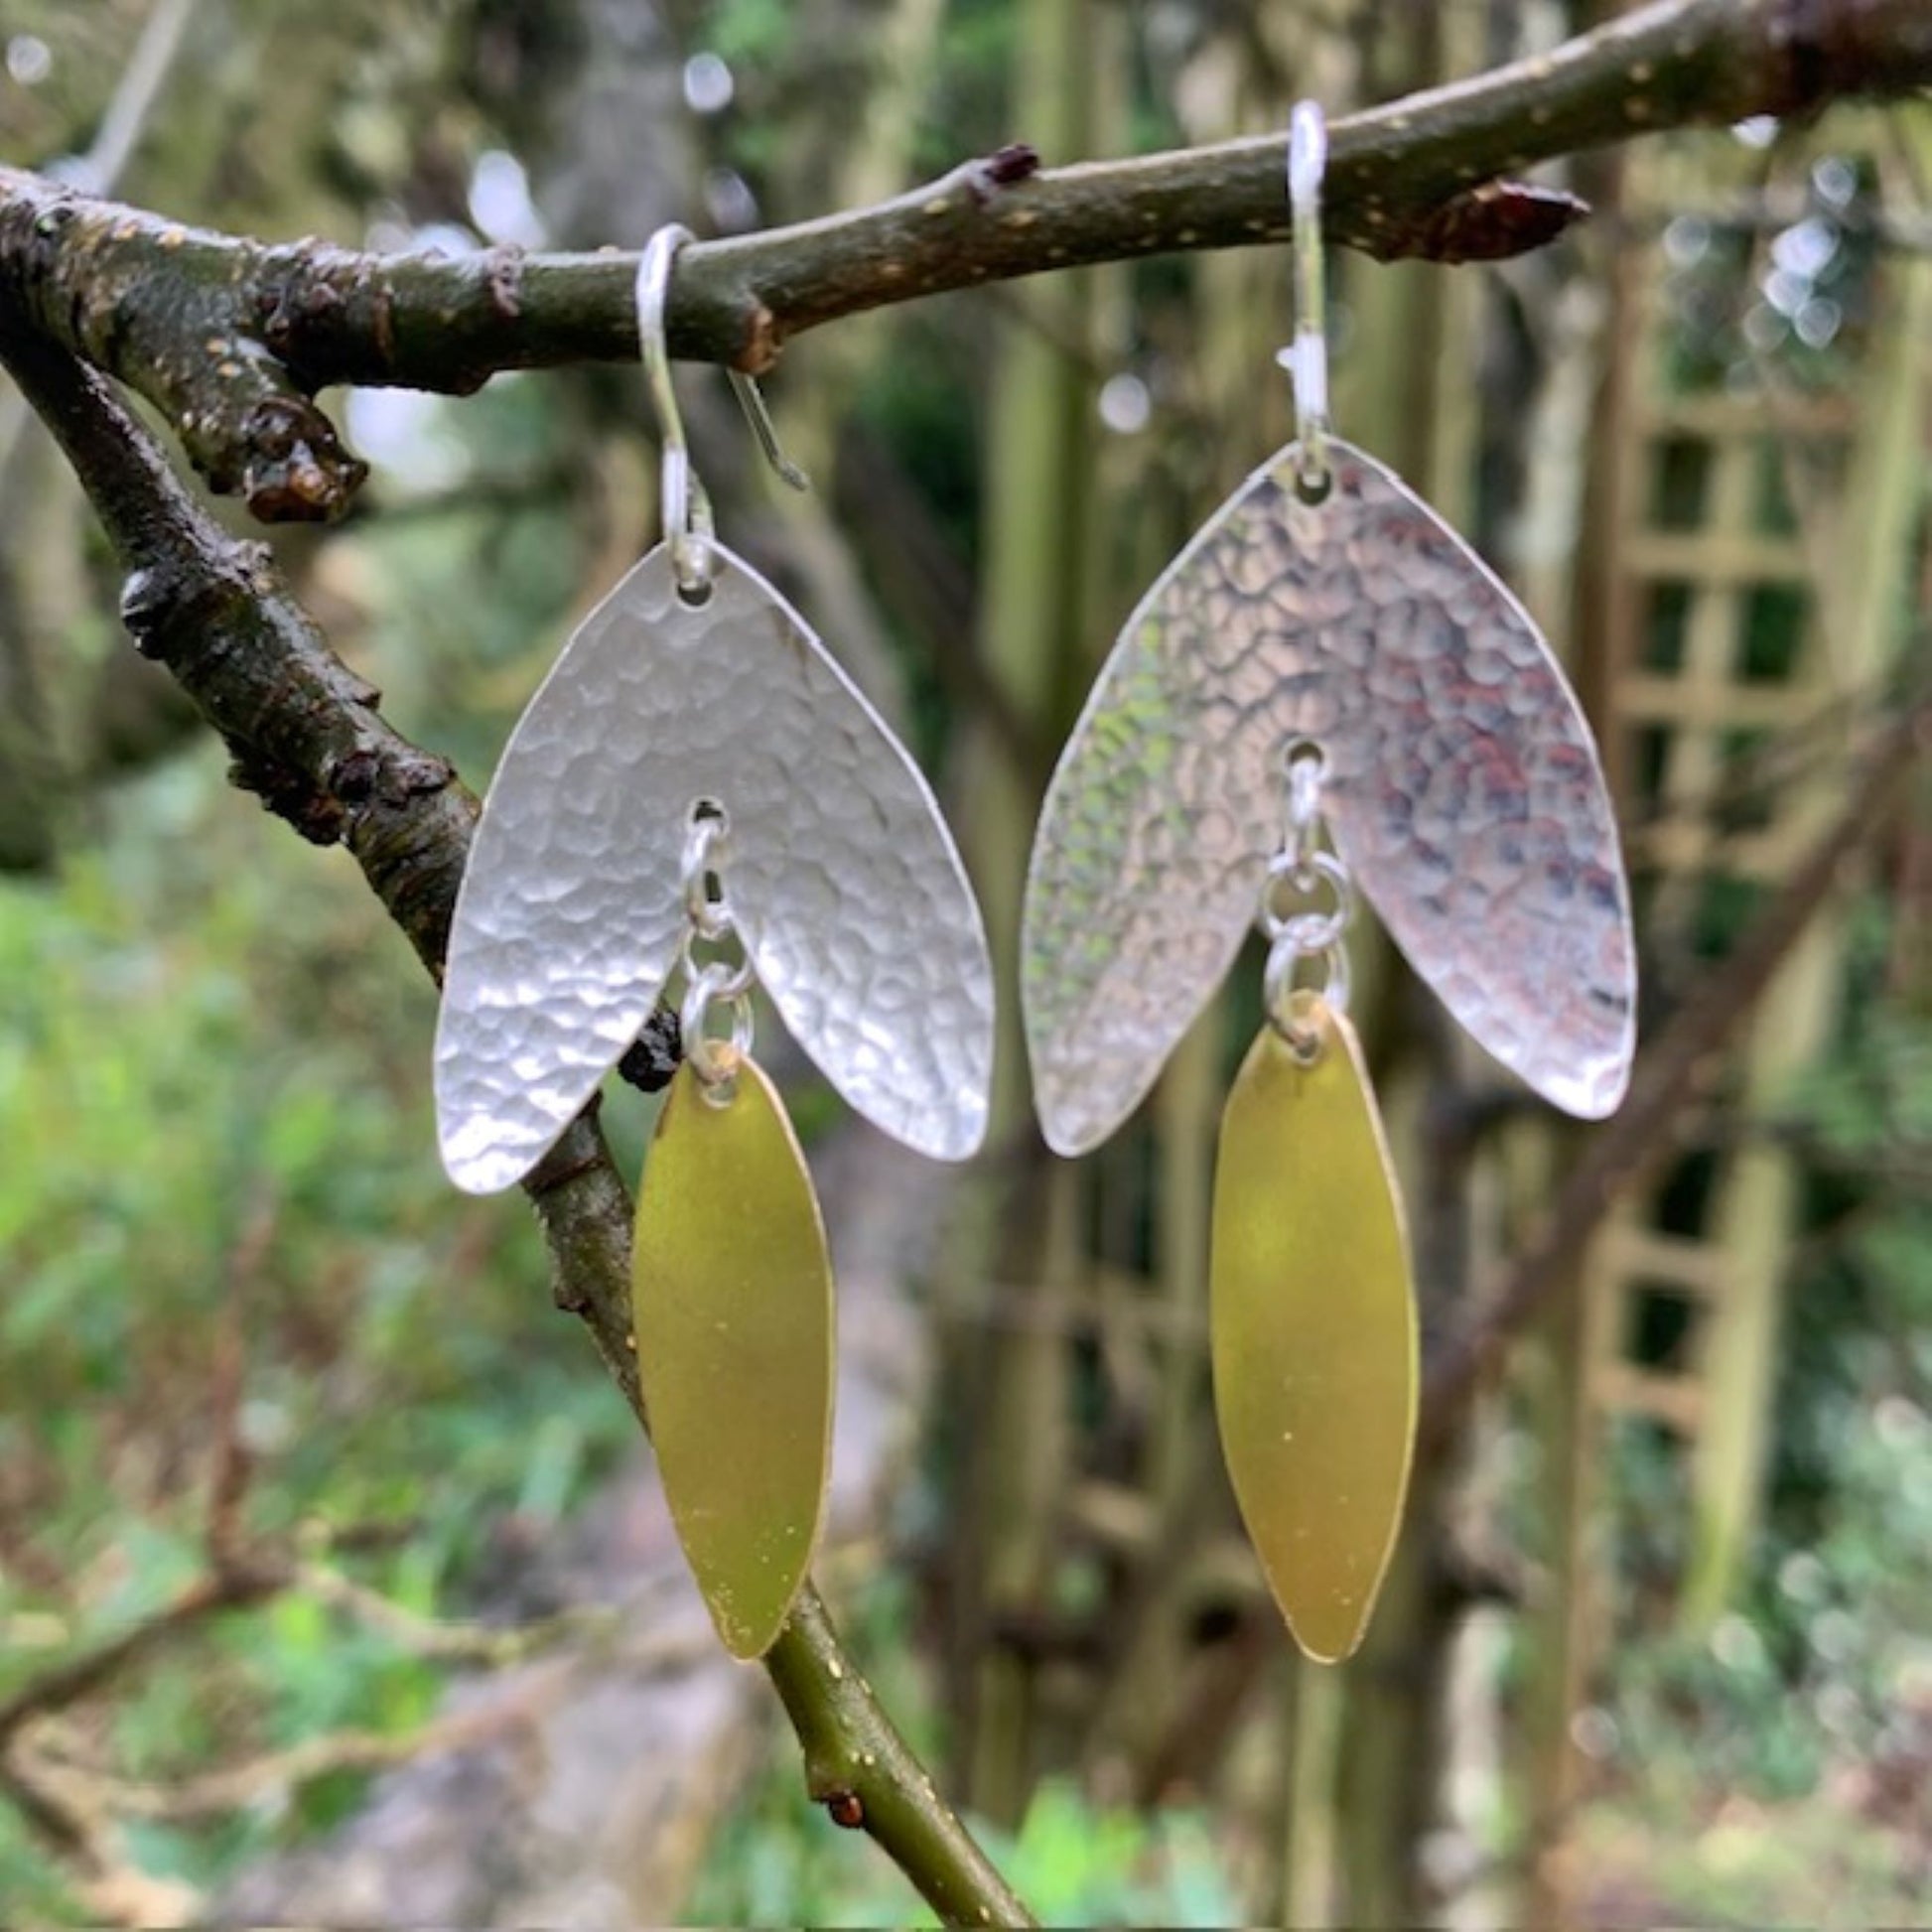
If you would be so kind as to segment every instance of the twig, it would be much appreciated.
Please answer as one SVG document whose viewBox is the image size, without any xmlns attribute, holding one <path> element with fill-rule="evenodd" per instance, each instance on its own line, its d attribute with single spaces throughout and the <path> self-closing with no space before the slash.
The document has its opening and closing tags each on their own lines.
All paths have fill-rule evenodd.
<svg viewBox="0 0 1932 1932">
<path fill-rule="evenodd" d="M 614 1604 L 580 1605 L 523 1624 L 503 1625 L 448 1620 L 425 1616 L 337 1571 L 318 1565 L 303 1565 L 295 1578 L 301 1590 L 386 1634 L 418 1657 L 497 1667 L 519 1662 L 579 1638 L 594 1639 L 612 1636 L 626 1627 L 628 1609 Z"/>
<path fill-rule="evenodd" d="M 63 446 L 128 574 L 122 614 L 140 648 L 168 666 L 229 747 L 235 779 L 316 843 L 343 843 L 431 972 L 438 972 L 477 807 L 448 764 L 402 739 L 375 710 L 376 693 L 345 667 L 282 584 L 264 547 L 234 540 L 199 506 L 104 381 L 55 343 L 17 326 L 0 326 L 0 356 Z M 1031 1924 L 1028 1912 L 935 1790 L 847 1657 L 816 1589 L 809 1586 L 765 1665 L 802 1739 L 812 1793 L 840 1823 L 863 1825 L 941 1916 L 952 1924 Z M 631 1204 L 591 1111 L 577 1121 L 526 1184 L 551 1249 L 556 1304 L 584 1318 L 602 1359 L 641 1423 L 645 1418 L 629 1336 Z"/>
<path fill-rule="evenodd" d="M 88 1906 L 111 1922 L 141 1925 L 182 1921 L 198 1916 L 200 1901 L 188 1887 L 153 1878 L 124 1855 L 119 1826 L 129 1818 L 178 1824 L 263 1805 L 321 1777 L 341 1772 L 379 1772 L 435 1755 L 474 1747 L 532 1726 L 539 1709 L 561 1691 L 571 1673 L 563 1669 L 544 1673 L 510 1701 L 445 1715 L 400 1734 L 342 1729 L 189 1778 L 166 1783 L 128 1779 L 42 1747 L 0 1752 L 0 1785 L 36 1830 L 83 1873 L 82 1894 Z M 709 1629 L 691 1624 L 660 1632 L 626 1656 L 627 1667 L 637 1675 L 675 1673 L 716 1650 Z"/>
<path fill-rule="evenodd" d="M 193 460 L 217 489 L 239 490 L 264 520 L 333 517 L 346 505 L 364 473 L 311 397 L 339 381 L 467 393 L 498 369 L 631 358 L 636 352 L 632 256 L 370 256 L 310 241 L 268 247 L 94 201 L 29 175 L 0 169 L 0 282 L 39 329 L 148 397 L 178 429 Z M 1646 131 L 1812 110 L 1833 97 L 1890 97 L 1932 84 L 1932 11 L 1920 0 L 1659 0 L 1551 53 L 1334 123 L 1323 221 L 1332 240 L 1376 255 L 1457 261 L 1505 257 L 1547 243 L 1586 210 L 1573 196 L 1495 180 L 1499 175 Z M 683 250 L 666 322 L 674 353 L 766 369 L 790 336 L 839 317 L 926 295 L 1087 263 L 1283 240 L 1289 233 L 1280 133 L 1173 153 L 1043 170 L 1020 147 L 963 166 L 922 190 L 870 208 Z"/>
<path fill-rule="evenodd" d="M 36 1756 L 17 1767 L 27 1783 L 54 1800 L 88 1816 L 183 1823 L 247 1809 L 334 1773 L 382 1771 L 425 1757 L 488 1741 L 529 1722 L 525 1711 L 497 1709 L 457 1713 L 402 1733 L 345 1730 L 325 1733 L 236 1764 L 173 1782 L 132 1780 Z"/>
<path fill-rule="evenodd" d="M 88 1768 L 41 1760 L 27 1767 L 30 1780 L 88 1811 L 116 1818 L 180 1823 L 249 1808 L 326 1776 L 343 1772 L 373 1772 L 492 1740 L 532 1724 L 537 1689 L 555 1691 L 555 1684 L 537 1687 L 510 1703 L 445 1715 L 407 1731 L 389 1733 L 352 1729 L 330 1732 L 206 1773 L 166 1783 L 127 1779 Z M 676 1653 L 667 1648 L 663 1669 L 675 1668 L 696 1646 L 689 1638 Z"/>
<path fill-rule="evenodd" d="M 71 1779 L 14 1752 L 0 1756 L 0 1792 L 10 1799 L 33 1830 L 75 1870 L 82 1908 L 103 1924 L 140 1927 L 191 1922 L 199 1916 L 202 1899 L 194 1887 L 148 1873 L 128 1856 L 118 1824 L 94 1802 L 94 1794 Z"/>
<path fill-rule="evenodd" d="M 510 1628 L 438 1622 L 319 1566 L 258 1560 L 245 1564 L 232 1553 L 150 1618 L 69 1658 L 17 1691 L 0 1712 L 0 1784 L 46 1838 L 93 1871 L 117 1863 L 109 1843 L 113 1822 L 128 1817 L 182 1821 L 253 1805 L 275 1793 L 335 1771 L 379 1769 L 481 1741 L 511 1724 L 528 1722 L 528 1697 L 513 1708 L 456 1714 L 403 1734 L 345 1729 L 238 1763 L 167 1784 L 129 1780 L 55 1750 L 33 1733 L 72 1705 L 97 1696 L 156 1653 L 216 1617 L 291 1589 L 303 1590 L 395 1637 L 420 1656 L 496 1667 L 522 1662 L 577 1637 L 605 1637 L 625 1627 L 626 1617 L 614 1606 L 583 1607 Z M 623 1662 L 634 1675 L 668 1674 L 691 1665 L 714 1651 L 709 1631 L 689 1621 L 626 1646 Z"/>
<path fill-rule="evenodd" d="M 29 1681 L 0 1704 L 0 1760 L 6 1756 L 17 1734 L 31 1722 L 53 1715 L 96 1693 L 119 1675 L 217 1616 L 264 1601 L 289 1587 L 293 1573 L 285 1566 L 255 1563 L 210 1572 L 177 1593 L 165 1606 L 126 1630 L 83 1649 Z"/>
</svg>

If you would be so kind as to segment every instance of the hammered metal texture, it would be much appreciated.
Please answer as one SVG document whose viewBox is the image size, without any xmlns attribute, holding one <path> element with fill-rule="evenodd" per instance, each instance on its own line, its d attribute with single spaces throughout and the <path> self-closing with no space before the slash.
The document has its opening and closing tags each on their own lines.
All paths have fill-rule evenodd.
<svg viewBox="0 0 1932 1932">
<path fill-rule="evenodd" d="M 1103 1142 L 1130 1113 L 1224 976 L 1254 916 L 1267 862 L 1282 844 L 1288 749 L 1312 740 L 1329 761 L 1321 801 L 1336 847 L 1414 967 L 1482 1045 L 1558 1106 L 1590 1119 L 1612 1111 L 1624 1092 L 1633 1045 L 1634 958 L 1626 888 L 1612 813 L 1586 721 L 1534 623 L 1474 553 L 1387 470 L 1342 441 L 1329 442 L 1330 492 L 1316 505 L 1297 495 L 1293 446 L 1254 473 L 1159 579 L 1126 623 L 1056 769 L 1034 846 L 1023 925 L 1022 993 L 1038 1112 L 1050 1146 L 1073 1155 Z"/>
<path fill-rule="evenodd" d="M 661 992 L 683 935 L 681 854 L 693 804 L 715 799 L 730 816 L 726 884 L 736 924 L 759 981 L 796 1040 L 853 1107 L 918 1152 L 963 1160 L 984 1138 L 992 1060 L 992 975 L 979 909 L 930 790 L 905 753 L 798 616 L 742 560 L 715 544 L 712 595 L 697 609 L 679 599 L 662 544 L 637 564 L 575 632 L 513 733 L 483 808 L 455 913 L 434 1062 L 444 1164 L 459 1186 L 481 1194 L 512 1184 L 539 1160 L 632 1041 Z"/>
</svg>

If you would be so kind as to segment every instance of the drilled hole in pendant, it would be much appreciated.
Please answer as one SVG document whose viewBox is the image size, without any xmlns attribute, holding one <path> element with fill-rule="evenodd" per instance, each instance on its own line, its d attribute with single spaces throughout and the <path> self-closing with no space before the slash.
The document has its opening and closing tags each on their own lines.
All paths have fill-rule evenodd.
<svg viewBox="0 0 1932 1932">
<path fill-rule="evenodd" d="M 724 806 L 718 800 L 702 795 L 689 806 L 682 870 L 686 913 L 694 933 L 708 940 L 718 940 L 731 932 L 733 923 L 722 872 L 727 855 L 731 820 Z"/>
<path fill-rule="evenodd" d="M 709 1070 L 699 1072 L 699 1092 L 708 1107 L 721 1111 L 731 1107 L 737 1096 L 742 1060 L 730 1042 L 707 1038 L 702 1044 Z M 694 1068 L 699 1064 L 697 1056 L 693 1055 Z"/>
<path fill-rule="evenodd" d="M 1309 738 L 1298 738 L 1288 745 L 1283 754 L 1283 767 L 1292 785 L 1296 780 L 1299 772 L 1305 768 L 1315 781 L 1324 780 L 1328 773 L 1328 757 L 1323 747 L 1315 740 Z"/>
<path fill-rule="evenodd" d="M 1277 1030 L 1298 1065 L 1310 1069 L 1319 1062 L 1326 1048 L 1329 1029 L 1329 1012 L 1321 995 L 1311 989 L 1298 989 L 1290 996 L 1287 1013 L 1276 1019 Z"/>
<path fill-rule="evenodd" d="M 1299 501 L 1311 507 L 1317 506 L 1326 501 L 1333 489 L 1334 478 L 1332 470 L 1325 466 L 1311 472 L 1297 471 L 1294 482 L 1294 490 Z"/>
<path fill-rule="evenodd" d="M 1288 746 L 1282 759 L 1287 794 L 1286 809 L 1287 842 L 1301 861 L 1306 862 L 1315 854 L 1322 811 L 1323 790 L 1330 770 L 1324 748 L 1311 739 L 1297 739 Z"/>
<path fill-rule="evenodd" d="M 701 610 L 711 602 L 715 588 L 709 579 L 702 579 L 688 585 L 682 581 L 677 582 L 675 588 L 679 603 L 688 610 Z"/>
</svg>

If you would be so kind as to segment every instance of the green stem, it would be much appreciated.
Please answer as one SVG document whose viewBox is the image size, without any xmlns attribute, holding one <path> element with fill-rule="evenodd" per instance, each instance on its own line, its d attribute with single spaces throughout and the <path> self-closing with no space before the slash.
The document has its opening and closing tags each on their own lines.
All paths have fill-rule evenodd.
<svg viewBox="0 0 1932 1932">
<path fill-rule="evenodd" d="M 1035 1922 L 950 1810 L 868 1687 L 851 1669 L 816 1589 L 807 1585 L 781 1636 L 764 1661 L 803 1748 L 808 1791 L 839 1822 L 871 1834 L 947 1924 L 1021 1926 Z"/>
</svg>

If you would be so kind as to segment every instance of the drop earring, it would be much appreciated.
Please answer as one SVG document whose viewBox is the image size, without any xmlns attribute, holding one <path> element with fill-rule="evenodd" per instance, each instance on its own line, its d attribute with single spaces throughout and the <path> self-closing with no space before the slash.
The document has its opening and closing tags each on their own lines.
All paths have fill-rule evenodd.
<svg viewBox="0 0 1932 1932">
<path fill-rule="evenodd" d="M 777 1091 L 752 1056 L 755 986 L 841 1096 L 888 1134 L 936 1159 L 967 1159 L 986 1132 L 993 1047 L 993 981 L 981 915 L 949 832 L 915 764 L 794 609 L 715 536 L 709 499 L 691 464 L 673 387 L 663 320 L 674 258 L 688 231 L 673 225 L 654 234 L 639 265 L 637 300 L 641 353 L 662 439 L 662 538 L 579 625 L 513 731 L 480 817 L 452 927 L 434 1061 L 439 1137 L 447 1172 L 467 1191 L 493 1192 L 525 1176 L 592 1097 L 680 973 L 683 1058 L 660 1115 L 638 1198 L 634 1309 L 640 1376 L 674 1521 L 722 1637 L 735 1654 L 754 1657 L 773 1642 L 808 1565 L 824 1495 L 832 1399 L 831 1274 L 815 1193 Z M 755 388 L 736 381 L 765 454 L 793 483 Z"/>
<path fill-rule="evenodd" d="M 1333 434 L 1328 415 L 1319 196 L 1327 140 L 1319 108 L 1304 101 L 1293 114 L 1289 160 L 1297 317 L 1291 348 L 1297 439 L 1251 475 L 1166 569 L 1125 623 L 1055 770 L 1035 840 L 1023 916 L 1022 997 L 1037 1109 L 1048 1145 L 1071 1156 L 1101 1144 L 1132 1112 L 1230 968 L 1251 923 L 1268 939 L 1263 1028 L 1230 1092 L 1216 1161 L 1209 1322 L 1217 1414 L 1235 1496 L 1277 1601 L 1305 1651 L 1334 1661 L 1358 1644 L 1396 1537 L 1412 1451 L 1417 1394 L 1416 1321 L 1400 1203 L 1349 1008 L 1344 930 L 1358 886 L 1414 967 L 1478 1042 L 1556 1105 L 1587 1119 L 1611 1113 L 1625 1090 L 1634 1043 L 1634 960 L 1627 888 L 1601 767 L 1581 710 L 1534 621 L 1474 553 L 1387 469 Z"/>
</svg>

